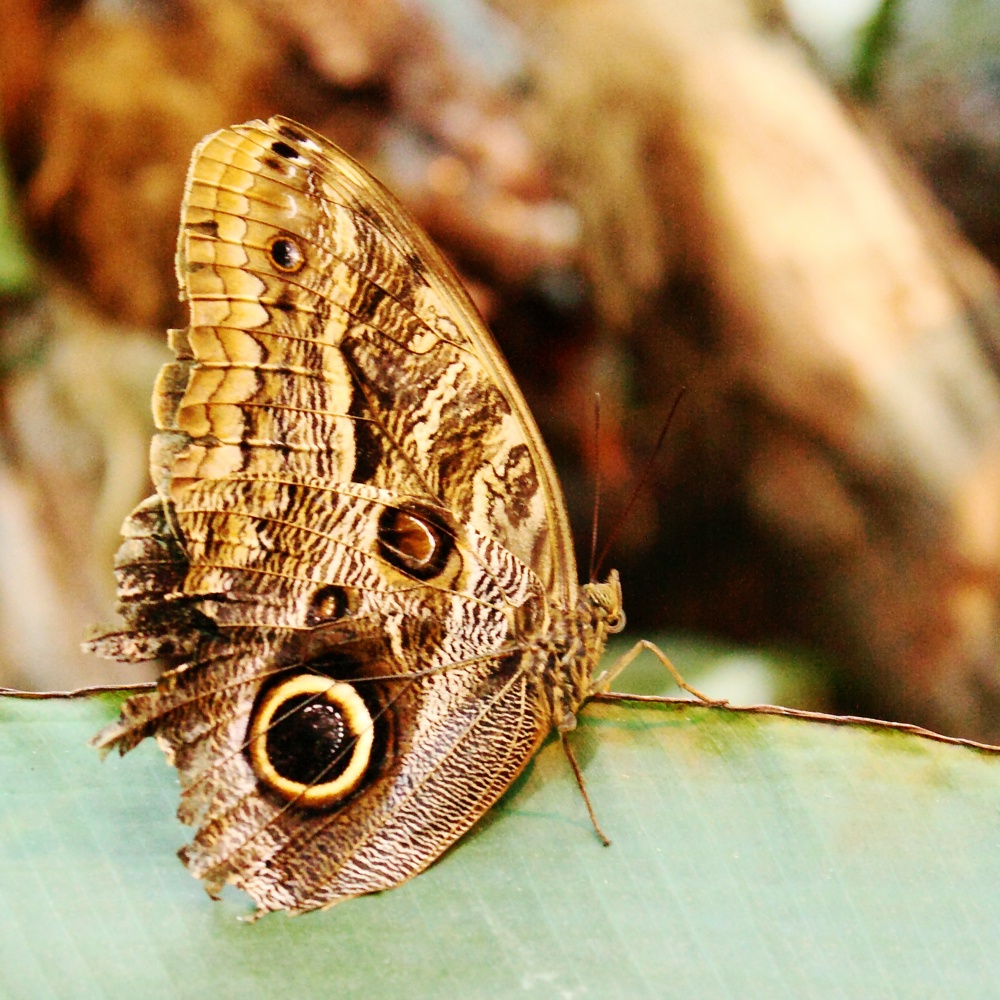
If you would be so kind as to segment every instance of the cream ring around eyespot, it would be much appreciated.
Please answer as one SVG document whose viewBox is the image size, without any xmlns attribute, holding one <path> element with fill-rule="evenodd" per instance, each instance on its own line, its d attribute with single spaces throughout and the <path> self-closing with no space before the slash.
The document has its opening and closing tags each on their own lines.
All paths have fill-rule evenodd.
<svg viewBox="0 0 1000 1000">
<path fill-rule="evenodd" d="M 249 751 L 255 773 L 262 782 L 295 804 L 314 808 L 330 805 L 354 791 L 360 782 L 369 763 L 374 739 L 374 723 L 365 702 L 351 685 L 320 676 L 307 674 L 299 676 L 276 686 L 263 698 L 251 727 Z M 267 734 L 281 708 L 289 699 L 298 696 L 319 696 L 337 706 L 342 713 L 347 728 L 354 738 L 348 766 L 332 781 L 309 785 L 286 778 L 274 768 L 267 754 Z"/>
</svg>

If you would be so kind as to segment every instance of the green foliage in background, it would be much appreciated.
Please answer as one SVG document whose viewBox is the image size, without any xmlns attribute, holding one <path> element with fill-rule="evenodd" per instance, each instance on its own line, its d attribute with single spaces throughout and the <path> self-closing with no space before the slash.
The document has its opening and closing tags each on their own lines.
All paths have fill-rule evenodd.
<svg viewBox="0 0 1000 1000">
<path fill-rule="evenodd" d="M 0 297 L 24 295 L 32 290 L 35 284 L 35 269 L 24 240 L 19 221 L 15 216 L 13 193 L 2 149 L 0 149 Z"/>
</svg>

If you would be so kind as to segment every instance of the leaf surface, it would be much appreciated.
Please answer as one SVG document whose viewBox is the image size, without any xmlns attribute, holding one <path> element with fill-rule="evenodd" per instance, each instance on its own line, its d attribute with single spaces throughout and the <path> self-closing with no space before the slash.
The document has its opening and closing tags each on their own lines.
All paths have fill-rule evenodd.
<svg viewBox="0 0 1000 1000">
<path fill-rule="evenodd" d="M 557 741 L 550 741 L 495 809 L 433 868 L 398 889 L 292 919 L 278 913 L 248 924 L 253 905 L 234 889 L 213 903 L 174 856 L 189 834 L 174 818 L 178 783 L 154 743 L 102 762 L 86 740 L 117 712 L 115 697 L 40 701 L 0 697 L 0 993 L 9 998 L 83 997 L 424 997 L 738 997 L 801 998 L 982 997 L 994 994 L 1000 975 L 1000 757 L 893 731 L 742 714 L 694 705 L 590 704 L 572 737 L 598 816 L 614 845 L 600 847 Z"/>
</svg>

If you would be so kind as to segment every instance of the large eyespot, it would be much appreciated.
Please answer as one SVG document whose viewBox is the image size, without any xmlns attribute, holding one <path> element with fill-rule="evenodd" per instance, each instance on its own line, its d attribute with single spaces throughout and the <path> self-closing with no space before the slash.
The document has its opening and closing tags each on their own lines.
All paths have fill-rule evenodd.
<svg viewBox="0 0 1000 1000">
<path fill-rule="evenodd" d="M 271 260 L 277 269 L 286 274 L 295 274 L 302 270 L 306 262 L 305 254 L 299 244 L 288 236 L 279 236 L 273 238 L 269 243 L 267 248 Z"/>
<path fill-rule="evenodd" d="M 370 763 L 374 738 L 374 723 L 368 707 L 352 685 L 314 674 L 302 674 L 281 683 L 266 692 L 257 708 L 252 724 L 248 749 L 251 763 L 258 778 L 271 789 L 297 805 L 318 809 L 334 804 L 358 788 Z"/>
<path fill-rule="evenodd" d="M 378 527 L 378 540 L 381 554 L 386 560 L 405 572 L 419 579 L 429 579 L 441 573 L 454 546 L 454 539 L 438 516 L 429 511 L 422 510 L 418 513 L 407 509 L 387 507 L 380 516 Z"/>
</svg>

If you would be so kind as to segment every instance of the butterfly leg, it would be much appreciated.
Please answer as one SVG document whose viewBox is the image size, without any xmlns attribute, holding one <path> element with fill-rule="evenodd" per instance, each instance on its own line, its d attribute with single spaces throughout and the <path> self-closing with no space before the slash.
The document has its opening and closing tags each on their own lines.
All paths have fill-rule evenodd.
<svg viewBox="0 0 1000 1000">
<path fill-rule="evenodd" d="M 608 691 L 611 684 L 645 649 L 652 652 L 666 668 L 677 686 L 705 704 L 719 706 L 728 704 L 726 700 L 713 699 L 686 682 L 681 674 L 662 650 L 655 644 L 642 638 L 628 652 L 618 658 L 611 667 L 601 673 L 594 681 L 591 688 L 591 695 L 598 695 Z"/>
<path fill-rule="evenodd" d="M 583 774 L 572 748 L 568 738 L 568 731 L 559 726 L 559 735 L 562 747 L 572 769 L 595 832 L 605 847 L 610 846 L 612 842 L 605 834 L 599 824 L 587 790 Z"/>
</svg>

